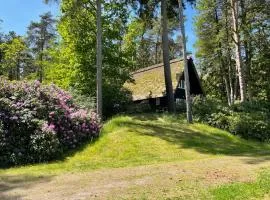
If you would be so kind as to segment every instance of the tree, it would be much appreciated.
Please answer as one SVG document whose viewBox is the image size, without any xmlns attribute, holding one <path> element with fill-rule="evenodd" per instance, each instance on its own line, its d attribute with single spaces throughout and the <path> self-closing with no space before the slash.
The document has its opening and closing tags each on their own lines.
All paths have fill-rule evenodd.
<svg viewBox="0 0 270 200">
<path fill-rule="evenodd" d="M 54 76 L 53 74 L 54 68 L 61 71 L 65 71 L 71 76 L 70 79 L 62 77 L 57 83 L 65 87 L 68 86 L 73 88 L 81 94 L 98 97 L 97 90 L 97 67 L 98 61 L 97 52 L 102 52 L 102 64 L 102 79 L 98 78 L 102 83 L 103 115 L 108 115 L 118 94 L 110 92 L 118 89 L 121 94 L 121 88 L 126 80 L 129 79 L 129 75 L 131 64 L 130 54 L 122 47 L 124 36 L 126 32 L 126 25 L 128 17 L 127 9 L 124 5 L 124 2 L 114 1 L 103 3 L 102 8 L 103 13 L 102 16 L 102 39 L 101 43 L 102 47 L 102 51 L 98 50 L 97 45 L 98 41 L 96 37 L 101 35 L 97 33 L 97 10 L 96 1 L 89 0 L 83 1 L 64 0 L 60 3 L 62 14 L 58 24 L 58 31 L 61 36 L 59 54 L 62 58 L 57 58 L 54 56 L 48 72 L 51 81 Z M 52 63 L 54 59 L 58 64 Z"/>
<path fill-rule="evenodd" d="M 96 61 L 97 71 L 97 78 L 96 76 L 97 82 L 97 111 L 98 115 L 102 118 L 102 34 L 101 9 L 101 0 L 96 0 L 96 7 L 97 11 L 96 15 L 97 23 L 97 37 L 96 35 L 97 45 Z"/>
<path fill-rule="evenodd" d="M 228 5 L 225 3 L 219 3 L 215 0 L 202 0 L 197 2 L 197 7 L 199 15 L 196 18 L 195 24 L 196 30 L 198 36 L 198 40 L 196 44 L 197 48 L 197 57 L 202 68 L 202 75 L 204 83 L 204 87 L 207 93 L 223 100 L 225 100 L 225 94 L 229 105 L 233 103 L 236 94 L 234 85 L 237 83 L 236 78 L 235 69 L 232 52 L 234 45 L 232 44 L 231 29 Z"/>
<path fill-rule="evenodd" d="M 163 54 L 164 72 L 165 80 L 166 92 L 168 104 L 168 111 L 172 113 L 175 112 L 175 106 L 173 89 L 172 84 L 171 73 L 169 55 L 169 45 L 168 36 L 167 17 L 167 1 L 165 0 L 161 0 L 161 6 L 162 26 L 162 40 Z"/>
<path fill-rule="evenodd" d="M 44 60 L 46 60 L 46 52 L 47 50 L 50 46 L 50 42 L 56 37 L 56 33 L 55 26 L 56 20 L 55 20 L 50 12 L 49 12 L 42 15 L 40 15 L 40 21 L 38 22 L 31 22 L 31 23 L 28 28 L 27 35 L 27 40 L 35 56 L 35 58 L 38 62 L 37 63 L 38 67 L 37 74 L 40 82 L 42 82 L 44 78 L 44 74 L 43 76 L 44 71 L 43 66 L 44 68 Z"/>
<path fill-rule="evenodd" d="M 163 62 L 162 49 L 162 32 L 161 19 L 160 12 L 158 12 L 155 17 L 148 22 L 148 26 L 145 26 L 146 21 L 138 17 L 136 17 L 129 23 L 127 32 L 124 37 L 124 42 L 122 47 L 129 51 L 132 56 L 133 66 L 134 66 L 134 70 L 146 67 Z M 168 20 L 168 26 L 169 48 L 169 55 L 170 59 L 175 59 L 182 55 L 181 51 L 181 38 L 178 32 L 179 27 L 178 26 L 178 20 L 174 18 Z"/>
<path fill-rule="evenodd" d="M 197 4 L 198 14 L 195 23 L 196 31 L 198 36 L 197 47 L 197 58 L 201 67 L 202 75 L 204 83 L 204 87 L 207 93 L 224 100 L 226 98 L 229 105 L 233 104 L 238 97 L 241 101 L 241 92 L 239 76 L 239 64 L 238 59 L 235 53 L 240 50 L 240 60 L 242 63 L 244 78 L 243 86 L 247 89 L 249 100 L 263 100 L 267 99 L 268 84 L 265 84 L 269 79 L 267 75 L 268 71 L 267 63 L 269 63 L 269 56 L 267 56 L 269 49 L 269 42 L 270 30 L 268 21 L 269 17 L 269 13 L 270 3 L 264 0 L 260 1 L 241 1 L 233 2 L 237 5 L 236 12 L 232 9 L 232 1 L 228 0 L 216 1 L 218 0 L 198 0 Z M 237 18 L 237 32 L 235 32 L 235 25 L 232 18 L 234 11 Z M 235 43 L 235 36 L 239 37 L 239 42 Z M 236 45 L 239 44 L 239 50 Z"/>
<path fill-rule="evenodd" d="M 0 49 L 2 53 L 3 51 L 2 65 L 1 74 L 6 74 L 9 78 L 11 80 L 20 80 L 21 78 L 22 68 L 22 64 L 25 58 L 27 48 L 22 38 L 17 36 L 10 41 L 0 44 Z"/>
<path fill-rule="evenodd" d="M 97 43 L 96 52 L 96 61 L 97 73 L 96 77 L 97 89 L 97 112 L 99 115 L 101 119 L 102 117 L 102 22 L 101 11 L 102 13 L 101 6 L 101 0 L 96 0 L 96 8 L 94 8 L 96 11 L 96 25 L 97 29 L 96 38 Z M 48 3 L 49 1 L 50 0 L 45 0 L 45 3 Z M 77 2 L 78 4 L 76 5 L 80 5 L 81 2 Z M 58 2 L 58 0 L 54 0 L 54 2 Z M 91 3 L 89 4 L 93 7 Z"/>
<path fill-rule="evenodd" d="M 241 50 L 241 45 L 239 28 L 239 24 L 238 19 L 239 11 L 238 0 L 230 0 L 231 6 L 232 25 L 233 29 L 232 28 L 233 34 L 233 38 L 235 46 L 235 57 L 236 67 L 238 72 L 240 91 L 240 97 L 242 102 L 244 102 L 246 99 L 246 88 L 245 75 L 242 63 Z"/>
<path fill-rule="evenodd" d="M 0 75 L 2 75 L 2 62 L 3 56 L 3 52 L 0 48 Z M 4 44 L 4 37 L 3 39 L 4 33 L 0 32 L 0 46 L 3 42 Z M 2 21 L 0 18 L 0 23 L 1 25 Z M 1 31 L 1 26 L 0 29 Z"/>
<path fill-rule="evenodd" d="M 180 28 L 182 36 L 182 41 L 183 47 L 182 51 L 183 51 L 184 71 L 185 83 L 185 87 L 186 105 L 186 109 L 187 121 L 188 123 L 192 123 L 192 106 L 190 92 L 190 86 L 189 75 L 187 59 L 186 44 L 186 39 L 184 23 L 183 8 L 183 2 L 182 0 L 178 0 L 179 6 L 179 14 Z"/>
<path fill-rule="evenodd" d="M 164 75 L 166 92 L 168 106 L 168 110 L 171 114 L 175 111 L 175 107 L 174 96 L 171 78 L 170 61 L 169 45 L 168 32 L 168 16 L 171 16 L 171 11 L 173 14 L 173 9 L 168 9 L 168 4 L 170 7 L 170 2 L 165 0 L 161 0 L 161 6 L 160 4 L 161 11 L 161 15 L 162 37 L 162 43 L 164 71 Z M 135 12 L 138 11 L 138 14 L 140 18 L 145 20 L 146 21 L 150 21 L 152 20 L 156 12 L 156 8 L 159 7 L 159 1 L 130 1 L 130 2 L 133 6 Z M 169 14 L 166 12 L 170 10 Z M 139 9 L 138 7 L 139 4 Z"/>
</svg>

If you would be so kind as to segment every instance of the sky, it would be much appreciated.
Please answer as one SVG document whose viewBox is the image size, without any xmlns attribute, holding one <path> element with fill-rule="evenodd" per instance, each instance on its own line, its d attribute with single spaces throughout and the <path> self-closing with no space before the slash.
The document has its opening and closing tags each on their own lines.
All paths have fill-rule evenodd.
<svg viewBox="0 0 270 200">
<path fill-rule="evenodd" d="M 195 50 L 193 46 L 195 44 L 196 40 L 196 36 L 195 31 L 193 27 L 193 23 L 194 19 L 193 19 L 196 15 L 197 14 L 196 10 L 189 5 L 187 5 L 187 7 L 185 11 L 184 12 L 185 17 L 186 15 L 187 20 L 185 22 L 185 28 L 187 40 L 187 50 L 192 52 L 194 55 L 195 51 L 194 53 Z"/>
<path fill-rule="evenodd" d="M 18 34 L 20 35 L 24 35 L 31 21 L 39 21 L 39 15 L 49 11 L 55 16 L 59 15 L 58 14 L 58 8 L 56 4 L 51 4 L 47 5 L 43 3 L 43 0 L 0 0 L 1 1 L 0 12 L 0 18 L 3 22 L 0 25 L 1 31 L 3 31 L 6 33 L 10 31 L 14 31 Z"/>
<path fill-rule="evenodd" d="M 0 13 L 0 18 L 3 22 L 0 25 L 0 30 L 6 33 L 10 31 L 14 31 L 20 35 L 25 35 L 27 28 L 31 21 L 39 21 L 39 15 L 49 11 L 55 16 L 59 16 L 59 10 L 57 5 L 52 3 L 52 4 L 47 5 L 43 3 L 43 0 L 1 0 Z M 194 32 L 192 24 L 193 22 L 193 18 L 196 14 L 195 9 L 188 6 L 184 13 L 188 19 L 185 23 L 186 33 L 188 41 L 187 42 L 187 50 L 195 54 L 193 46 L 196 40 L 196 36 Z"/>
</svg>

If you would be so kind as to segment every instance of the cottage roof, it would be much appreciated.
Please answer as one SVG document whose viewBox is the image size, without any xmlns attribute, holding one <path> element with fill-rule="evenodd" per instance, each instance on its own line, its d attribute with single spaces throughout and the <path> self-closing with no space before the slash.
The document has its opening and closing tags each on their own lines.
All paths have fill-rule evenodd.
<svg viewBox="0 0 270 200">
<path fill-rule="evenodd" d="M 132 73 L 132 75 L 134 82 L 126 82 L 123 86 L 132 92 L 132 95 L 133 101 L 146 99 L 153 98 L 162 97 L 166 95 L 165 81 L 164 76 L 164 70 L 163 63 L 159 64 L 157 64 L 152 66 L 140 69 Z M 175 59 L 170 61 L 171 73 L 172 83 L 174 91 L 176 88 L 184 68 L 182 59 Z"/>
</svg>

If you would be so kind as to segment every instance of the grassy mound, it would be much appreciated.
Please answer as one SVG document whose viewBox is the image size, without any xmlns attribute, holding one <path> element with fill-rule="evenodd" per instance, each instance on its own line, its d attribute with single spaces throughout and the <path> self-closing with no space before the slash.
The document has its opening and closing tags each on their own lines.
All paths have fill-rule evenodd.
<svg viewBox="0 0 270 200">
<path fill-rule="evenodd" d="M 51 163 L 38 164 L 34 165 L 0 170 L 0 174 L 29 174 L 33 175 L 54 174 L 70 171 L 82 171 L 105 168 L 113 168 L 131 166 L 154 164 L 159 163 L 208 158 L 226 155 L 235 156 L 256 156 L 269 154 L 270 150 L 270 145 L 244 140 L 232 135 L 225 131 L 201 124 L 196 124 L 189 125 L 179 118 L 165 115 L 148 115 L 128 116 L 122 116 L 116 117 L 108 121 L 104 126 L 100 138 L 93 143 L 87 144 L 82 148 L 74 153 L 69 154 L 64 160 Z"/>
</svg>

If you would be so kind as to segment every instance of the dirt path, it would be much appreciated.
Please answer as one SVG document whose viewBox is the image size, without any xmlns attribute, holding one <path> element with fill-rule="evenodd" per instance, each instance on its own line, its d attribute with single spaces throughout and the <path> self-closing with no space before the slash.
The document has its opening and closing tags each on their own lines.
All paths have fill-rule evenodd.
<svg viewBox="0 0 270 200">
<path fill-rule="evenodd" d="M 200 190 L 216 184 L 228 183 L 238 181 L 249 181 L 255 178 L 257 170 L 261 168 L 270 166 L 270 157 L 259 158 L 241 157 L 219 157 L 219 158 L 163 164 L 146 166 L 124 168 L 112 169 L 106 169 L 89 172 L 81 172 L 71 173 L 48 177 L 40 177 L 10 176 L 0 177 L 0 200 L 20 199 L 43 200 L 71 200 L 106 199 L 172 199 L 176 197 L 179 199 L 199 199 L 198 192 Z"/>
</svg>

